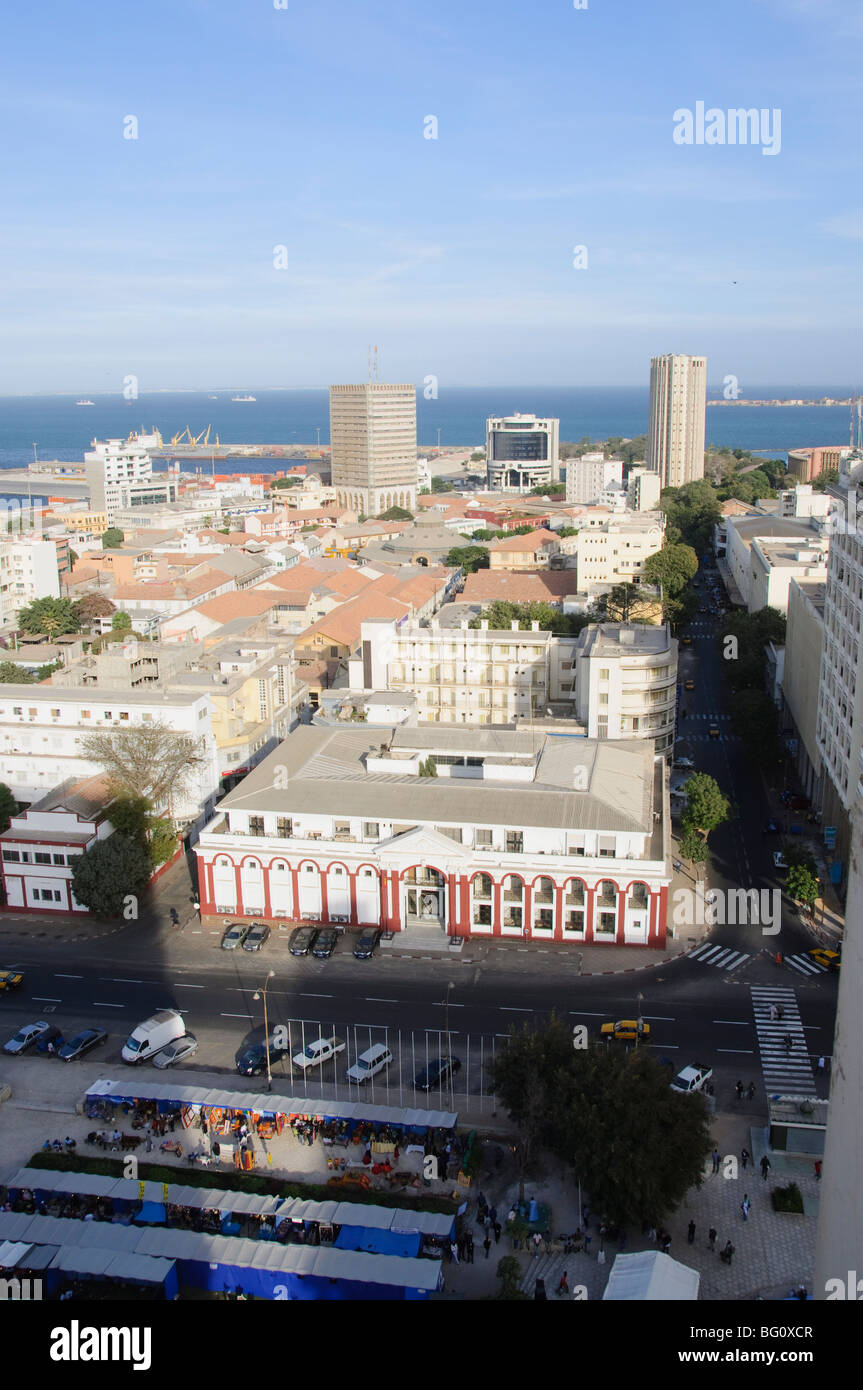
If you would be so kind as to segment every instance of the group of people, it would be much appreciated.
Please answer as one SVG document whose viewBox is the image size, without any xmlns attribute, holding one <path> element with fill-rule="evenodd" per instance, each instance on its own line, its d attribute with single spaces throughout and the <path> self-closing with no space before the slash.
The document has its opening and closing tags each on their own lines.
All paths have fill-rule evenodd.
<svg viewBox="0 0 863 1390">
<path fill-rule="evenodd" d="M 77 1146 L 75 1139 L 67 1135 L 63 1141 L 55 1138 L 53 1141 L 47 1139 L 42 1147 L 42 1152 L 73 1153 Z"/>
<path fill-rule="evenodd" d="M 756 1087 L 754 1082 L 750 1082 L 748 1087 L 744 1087 L 744 1083 L 739 1079 L 736 1083 L 736 1093 L 738 1101 L 741 1101 L 744 1097 L 750 1101 L 754 1100 L 756 1093 Z"/>
</svg>

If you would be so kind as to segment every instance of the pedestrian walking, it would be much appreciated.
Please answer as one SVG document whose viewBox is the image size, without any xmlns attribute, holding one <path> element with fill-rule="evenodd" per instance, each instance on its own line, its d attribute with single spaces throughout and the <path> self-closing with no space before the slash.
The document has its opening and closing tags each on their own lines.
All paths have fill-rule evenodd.
<svg viewBox="0 0 863 1390">
<path fill-rule="evenodd" d="M 735 1248 L 729 1239 L 720 1254 L 720 1259 L 726 1264 L 731 1265 L 734 1251 Z"/>
<path fill-rule="evenodd" d="M 149 1134 L 147 1134 L 145 1146 L 146 1152 L 149 1153 L 152 1151 L 152 1140 Z"/>
<path fill-rule="evenodd" d="M 499 1243 L 502 1229 L 501 1223 L 499 1221 L 494 1223 L 494 1231 L 495 1243 Z"/>
<path fill-rule="evenodd" d="M 696 1229 L 696 1223 L 691 1219 L 688 1226 L 688 1231 L 687 1238 L 690 1245 L 694 1244 Z"/>
<path fill-rule="evenodd" d="M 675 859 L 673 862 L 673 867 L 675 872 L 680 872 L 682 866 L 680 859 Z"/>
<path fill-rule="evenodd" d="M 538 1258 L 542 1241 L 542 1235 L 538 1232 L 534 1232 L 532 1238 L 534 1248 L 533 1252 L 534 1258 Z M 490 1246 L 490 1238 L 487 1237 L 488 1243 Z"/>
<path fill-rule="evenodd" d="M 662 1252 L 667 1255 L 670 1249 L 671 1239 L 670 1235 L 666 1232 L 662 1239 Z"/>
<path fill-rule="evenodd" d="M 771 1004 L 769 1011 L 769 1017 L 771 1022 L 775 1022 L 777 1018 L 777 1009 L 775 1004 Z"/>
<path fill-rule="evenodd" d="M 452 1241 L 450 1245 L 450 1252 L 452 1261 L 456 1264 L 459 1264 L 459 1251 L 457 1241 Z"/>
<path fill-rule="evenodd" d="M 826 1057 L 822 1055 L 823 1056 L 819 1056 L 817 1064 L 817 1069 L 819 1073 L 824 1074 L 826 1070 Z"/>
<path fill-rule="evenodd" d="M 786 1033 L 783 1040 L 786 1053 L 788 1056 L 793 1046 L 793 1041 L 791 1033 Z"/>
<path fill-rule="evenodd" d="M 488 1259 L 491 1246 L 491 1239 L 487 1233 L 483 1242 L 483 1246 L 485 1253 L 485 1258 Z M 535 1254 L 538 1258 L 538 1250 L 536 1250 Z"/>
<path fill-rule="evenodd" d="M 715 1245 L 717 1237 L 717 1233 L 716 1228 L 710 1227 L 708 1233 L 709 1248 L 711 1251 L 715 1251 Z"/>
<path fill-rule="evenodd" d="M 472 1234 L 468 1234 L 467 1239 L 467 1263 L 472 1264 L 474 1263 L 474 1240 Z"/>
<path fill-rule="evenodd" d="M 820 1182 L 821 1178 L 822 1164 L 822 1160 L 819 1159 L 814 1162 L 814 1174 L 816 1181 Z"/>
<path fill-rule="evenodd" d="M 589 1255 L 589 1249 L 591 1242 L 592 1238 L 589 1233 L 586 1233 L 584 1237 L 584 1245 L 585 1253 Z"/>
<path fill-rule="evenodd" d="M 749 1101 L 754 1100 L 756 1093 L 756 1087 L 754 1082 L 750 1082 L 748 1088 L 747 1093 L 747 1097 Z"/>
<path fill-rule="evenodd" d="M 742 1167 L 745 1172 L 748 1164 L 751 1160 L 751 1155 L 748 1150 L 744 1147 L 741 1152 L 741 1157 Z"/>
<path fill-rule="evenodd" d="M 601 1246 L 597 1254 L 597 1263 L 600 1265 L 604 1265 L 606 1262 L 606 1254 L 603 1248 Z"/>
<path fill-rule="evenodd" d="M 564 1271 L 562 1275 L 556 1292 L 558 1297 L 570 1294 L 567 1276 L 567 1271 Z"/>
<path fill-rule="evenodd" d="M 743 1084 L 741 1080 L 736 1081 L 736 1089 L 737 1097 L 738 1101 L 742 1098 L 743 1092 Z"/>
<path fill-rule="evenodd" d="M 741 1204 L 741 1209 L 744 1222 L 747 1222 L 748 1216 L 751 1206 L 748 1196 L 748 1194 L 744 1194 L 744 1198 Z"/>
<path fill-rule="evenodd" d="M 713 1165 L 713 1174 L 715 1174 L 719 1171 L 720 1165 L 720 1155 L 718 1149 L 715 1148 L 712 1155 Z"/>
<path fill-rule="evenodd" d="M 585 1229 L 588 1229 L 589 1225 L 590 1210 L 588 1206 L 584 1206 L 582 1215 L 583 1217 L 583 1222 Z"/>
<path fill-rule="evenodd" d="M 489 1219 L 493 1227 L 497 1221 L 498 1215 L 497 1211 L 496 1206 L 492 1206 L 489 1212 Z"/>
<path fill-rule="evenodd" d="M 781 1003 L 776 1006 L 777 1017 L 780 1022 L 784 1016 L 784 1007 Z"/>
<path fill-rule="evenodd" d="M 797 1286 L 795 1297 L 800 1301 L 807 1301 L 807 1290 L 805 1284 L 802 1283 Z"/>
</svg>

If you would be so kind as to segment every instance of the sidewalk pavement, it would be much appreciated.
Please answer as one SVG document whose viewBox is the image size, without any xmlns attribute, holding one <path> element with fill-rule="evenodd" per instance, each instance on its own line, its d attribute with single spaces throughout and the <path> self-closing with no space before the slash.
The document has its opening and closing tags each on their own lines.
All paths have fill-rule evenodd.
<svg viewBox="0 0 863 1390">
<path fill-rule="evenodd" d="M 0 909 L 0 941 L 25 941 L 49 939 L 65 943 L 98 940 L 132 928 L 171 928 L 170 908 L 175 908 L 179 916 L 181 928 L 199 919 L 192 906 L 192 886 L 186 856 L 183 856 L 151 886 L 142 914 L 138 921 L 116 920 L 106 921 L 93 918 L 89 915 L 18 913 L 13 909 Z"/>
</svg>

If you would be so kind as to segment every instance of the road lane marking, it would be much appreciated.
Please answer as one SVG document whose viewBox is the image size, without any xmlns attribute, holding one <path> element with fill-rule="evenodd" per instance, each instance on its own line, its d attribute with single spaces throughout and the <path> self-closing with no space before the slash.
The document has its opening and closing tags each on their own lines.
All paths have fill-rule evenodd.
<svg viewBox="0 0 863 1390">
<path fill-rule="evenodd" d="M 177 988 L 194 988 L 203 989 L 207 987 L 200 984 L 195 984 L 183 982 L 175 982 L 172 987 Z"/>
<path fill-rule="evenodd" d="M 63 1001 L 58 997 L 31 996 L 34 1002 L 50 1002 L 54 1003 Z"/>
<path fill-rule="evenodd" d="M 318 993 L 312 992 L 299 992 L 302 997 L 334 998 L 333 994 Z"/>
<path fill-rule="evenodd" d="M 570 1016 L 608 1017 L 606 1013 L 579 1010 L 577 1011 L 569 1011 Z"/>
<path fill-rule="evenodd" d="M 228 1013 L 221 1013 L 220 1016 L 225 1017 L 229 1017 L 246 1019 L 250 1019 L 254 1016 L 248 1014 Z"/>
<path fill-rule="evenodd" d="M 534 1009 L 517 1006 L 499 1006 L 500 1011 L 516 1011 L 533 1013 Z"/>
<path fill-rule="evenodd" d="M 641 1015 L 642 1018 L 647 1021 L 676 1021 L 676 1018 L 665 1016 L 657 1016 Z"/>
<path fill-rule="evenodd" d="M 715 1050 L 719 1053 L 731 1053 L 751 1055 L 754 1053 L 754 1049 L 742 1049 L 718 1048 Z"/>
<path fill-rule="evenodd" d="M 379 997 L 365 997 L 365 1002 L 384 1002 L 394 1004 L 401 1002 L 396 999 L 391 999 Z"/>
<path fill-rule="evenodd" d="M 108 1003 L 101 1001 L 93 1001 L 92 1007 L 103 1007 L 122 1008 L 127 1007 L 123 1004 Z"/>
<path fill-rule="evenodd" d="M 85 977 L 82 975 L 66 974 L 62 974 L 58 972 L 54 972 L 55 978 L 62 978 L 81 979 Z"/>
<path fill-rule="evenodd" d="M 713 1024 L 721 1024 L 729 1026 L 743 1026 L 750 1027 L 751 1025 L 748 1021 L 728 1020 L 713 1020 Z"/>
<path fill-rule="evenodd" d="M 111 982 L 133 983 L 140 984 L 146 983 L 144 980 L 124 978 L 125 977 L 112 977 Z"/>
</svg>

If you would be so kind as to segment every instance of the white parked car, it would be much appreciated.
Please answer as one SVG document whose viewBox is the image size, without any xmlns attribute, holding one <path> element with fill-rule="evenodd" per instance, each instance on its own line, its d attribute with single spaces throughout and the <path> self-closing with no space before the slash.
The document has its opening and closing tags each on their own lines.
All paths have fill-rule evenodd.
<svg viewBox="0 0 863 1390">
<path fill-rule="evenodd" d="M 674 760 L 673 767 L 676 770 L 692 770 L 695 766 L 694 761 L 688 757 L 679 757 Z"/>
<path fill-rule="evenodd" d="M 712 1077 L 712 1068 L 701 1064 L 686 1066 L 675 1078 L 671 1085 L 672 1090 L 679 1093 L 690 1094 L 701 1090 Z"/>
<path fill-rule="evenodd" d="M 292 1057 L 292 1062 L 294 1066 L 302 1070 L 312 1069 L 332 1059 L 338 1053 L 344 1050 L 346 1045 L 343 1040 L 335 1036 L 320 1037 L 307 1044 L 304 1049 Z"/>
</svg>

